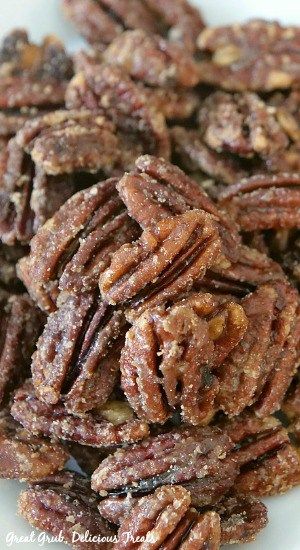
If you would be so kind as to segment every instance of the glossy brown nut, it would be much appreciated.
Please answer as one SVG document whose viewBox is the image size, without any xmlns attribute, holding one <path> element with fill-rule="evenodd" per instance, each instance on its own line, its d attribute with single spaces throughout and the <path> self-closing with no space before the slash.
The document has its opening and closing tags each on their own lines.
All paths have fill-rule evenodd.
<svg viewBox="0 0 300 550">
<path fill-rule="evenodd" d="M 273 175 L 263 174 L 246 179 L 237 184 L 232 186 L 221 193 L 219 205 L 228 211 L 229 215 L 232 215 L 243 231 L 250 231 L 270 229 L 286 229 L 300 226 L 299 212 L 300 190 L 299 191 L 300 179 L 299 174 L 295 173 L 281 173 L 283 174 Z"/>
<path fill-rule="evenodd" d="M 24 481 L 37 481 L 62 469 L 69 456 L 68 452 L 62 444 L 39 437 L 33 435 L 14 420 L 7 410 L 2 410 L 0 414 L 0 477 L 8 479 L 18 479 Z"/>
<path fill-rule="evenodd" d="M 58 309 L 49 316 L 43 332 L 37 343 L 37 348 L 32 359 L 32 375 L 37 397 L 47 404 L 55 404 L 62 398 L 68 411 L 79 413 L 93 409 L 104 404 L 114 388 L 119 370 L 119 358 L 125 335 L 126 327 L 126 321 L 122 312 L 111 308 L 105 304 L 93 293 L 84 294 L 71 294 Z"/>
<path fill-rule="evenodd" d="M 267 416 L 279 409 L 296 368 L 297 362 L 297 354 L 296 349 L 299 339 L 299 324 L 297 314 L 297 308 L 298 296 L 297 291 L 286 283 L 277 282 L 263 285 L 253 293 L 245 297 L 241 302 L 249 322 L 248 329 L 244 337 L 218 370 L 220 389 L 217 399 L 219 405 L 228 415 L 236 415 L 242 412 L 244 408 L 253 404 L 257 415 L 261 417 Z"/>
<path fill-rule="evenodd" d="M 251 496 L 231 494 L 224 497 L 219 504 L 214 505 L 214 511 L 220 515 L 221 523 L 221 544 L 227 544 L 244 543 L 253 541 L 261 530 L 266 527 L 268 520 L 267 509 L 265 505 L 256 498 Z"/>
<path fill-rule="evenodd" d="M 219 383 L 214 371 L 225 359 L 243 337 L 246 331 L 248 322 L 242 307 L 236 303 L 216 298 L 212 294 L 196 293 L 169 308 L 162 306 L 152 310 L 147 310 L 135 322 L 126 335 L 126 342 L 121 354 L 121 385 L 128 399 L 138 416 L 150 422 L 164 423 L 174 409 L 179 408 L 183 421 L 193 424 L 207 423 L 215 413 L 215 399 L 219 389 Z"/>
<path fill-rule="evenodd" d="M 153 86 L 172 87 L 177 86 L 187 88 L 191 88 L 197 85 L 199 81 L 198 70 L 198 66 L 191 55 L 178 45 L 170 42 L 156 35 L 150 35 L 139 29 L 140 30 L 127 31 L 115 38 L 105 51 L 103 57 L 106 62 L 124 67 L 129 74 L 135 79 L 143 82 L 148 85 Z M 147 58 L 147 64 L 144 63 Z"/>
<path fill-rule="evenodd" d="M 7 399 L 11 390 L 23 381 L 28 374 L 30 369 L 30 360 L 43 325 L 43 317 L 27 294 L 11 295 L 1 289 L 0 294 L 0 330 L 1 351 L 0 366 L 0 403 Z"/>
<path fill-rule="evenodd" d="M 130 492 L 134 495 L 151 492 L 162 485 L 168 484 L 183 485 L 190 491 L 193 504 L 204 505 L 209 505 L 217 500 L 230 489 L 237 474 L 235 462 L 227 457 L 232 447 L 231 440 L 217 428 L 211 427 L 183 427 L 173 431 L 149 438 L 143 442 L 118 451 L 105 459 L 93 474 L 92 479 L 92 488 L 102 494 L 103 491 L 113 495 L 124 495 Z"/>
<path fill-rule="evenodd" d="M 100 515 L 97 509 L 97 496 L 90 488 L 89 480 L 74 473 L 66 471 L 60 474 L 47 477 L 38 484 L 34 484 L 20 494 L 18 504 L 18 513 L 33 526 L 54 536 L 62 536 L 64 541 L 69 544 L 75 549 L 82 550 L 96 550 L 100 546 L 104 549 L 111 548 L 114 538 L 114 532 Z M 93 542 L 84 541 L 84 534 L 88 532 Z M 83 539 L 80 541 L 80 534 Z"/>
<path fill-rule="evenodd" d="M 19 276 L 32 296 L 42 309 L 54 312 L 60 292 L 72 292 L 76 293 L 95 289 L 98 285 L 99 274 L 109 265 L 110 256 L 123 244 L 132 241 L 139 233 L 134 223 L 126 214 L 124 206 L 117 193 L 115 187 L 117 180 L 111 179 L 95 185 L 72 196 L 37 233 L 30 243 L 31 247 L 30 254 L 19 263 Z"/>
<path fill-rule="evenodd" d="M 242 91 L 247 90 L 265 92 L 274 90 L 289 88 L 299 83 L 300 74 L 299 67 L 299 27 L 283 27 L 278 22 L 259 20 L 253 20 L 243 24 L 205 29 L 199 36 L 198 43 L 200 50 L 208 52 L 212 57 L 199 62 L 199 69 L 202 82 L 218 86 L 228 90 Z"/>
<path fill-rule="evenodd" d="M 0 109 L 6 109 L 38 106 L 60 105 L 64 104 L 64 96 L 67 83 L 72 75 L 72 61 L 66 54 L 63 44 L 53 35 L 45 37 L 43 43 L 39 46 L 30 42 L 25 30 L 15 30 L 5 37 L 0 47 L 0 73 L 1 77 L 0 90 Z"/>
<path fill-rule="evenodd" d="M 118 532 L 118 541 L 116 545 L 118 550 L 129 550 L 143 547 L 142 543 L 136 545 L 136 540 L 146 540 L 149 546 L 154 548 L 161 547 L 170 550 L 181 549 L 187 550 L 208 548 L 215 550 L 220 549 L 220 517 L 215 512 L 207 512 L 201 515 L 189 507 L 191 500 L 189 493 L 183 487 L 167 485 L 157 489 L 153 494 L 140 499 L 132 514 L 122 522 Z"/>
<path fill-rule="evenodd" d="M 93 447 L 112 447 L 141 440 L 147 437 L 150 432 L 146 423 L 135 419 L 125 421 L 121 424 L 114 424 L 106 420 L 104 416 L 97 412 L 81 414 L 80 416 L 73 415 L 67 411 L 63 404 L 48 405 L 38 400 L 35 395 L 31 381 L 27 381 L 25 385 L 16 392 L 13 404 L 11 410 L 13 417 L 19 422 L 32 434 L 39 436 L 43 435 L 49 437 L 53 437 L 72 442 Z"/>
<path fill-rule="evenodd" d="M 100 288 L 103 299 L 113 304 L 124 303 L 140 310 L 151 306 L 157 305 L 175 296 L 192 285 L 194 280 L 204 275 L 207 268 L 219 261 L 221 246 L 217 226 L 211 216 L 200 210 L 193 210 L 177 216 L 163 219 L 154 226 L 145 230 L 139 240 L 132 244 L 122 246 L 112 257 L 111 266 L 100 276 Z"/>
</svg>

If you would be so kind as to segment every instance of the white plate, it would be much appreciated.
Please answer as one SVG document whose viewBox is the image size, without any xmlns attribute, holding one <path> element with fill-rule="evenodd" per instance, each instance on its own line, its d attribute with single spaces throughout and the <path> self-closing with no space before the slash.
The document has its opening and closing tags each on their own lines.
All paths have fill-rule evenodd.
<svg viewBox="0 0 300 550">
<path fill-rule="evenodd" d="M 20 26 L 26 27 L 34 40 L 40 40 L 44 34 L 55 33 L 65 41 L 69 49 L 73 50 L 83 45 L 83 41 L 78 37 L 70 25 L 64 21 L 59 12 L 59 0 L 0 0 L 0 38 L 13 27 Z M 269 511 L 269 524 L 253 544 L 233 546 L 231 550 L 300 550 L 300 487 L 283 496 L 266 499 Z M 287 24 L 300 24 L 300 6 L 298 0 L 253 0 L 249 1 L 233 0 L 200 0 L 193 3 L 200 5 L 207 21 L 211 24 L 224 24 L 241 21 L 248 18 L 259 17 L 270 19 L 278 19 Z M 32 530 L 28 524 L 16 515 L 16 500 L 22 486 L 17 482 L 0 480 L 0 550 L 8 548 L 15 550 L 36 550 L 42 547 L 46 550 L 64 550 L 66 545 L 55 543 L 43 544 L 43 539 L 36 541 L 39 534 L 38 530 Z M 12 534 L 19 538 L 32 536 L 36 542 L 22 542 L 9 544 L 6 540 L 7 535 L 11 541 Z"/>
</svg>

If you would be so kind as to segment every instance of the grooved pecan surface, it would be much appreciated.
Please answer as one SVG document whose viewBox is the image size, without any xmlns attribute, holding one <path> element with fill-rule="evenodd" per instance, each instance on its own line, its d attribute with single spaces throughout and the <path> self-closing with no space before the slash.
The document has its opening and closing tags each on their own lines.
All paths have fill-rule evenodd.
<svg viewBox="0 0 300 550">
<path fill-rule="evenodd" d="M 13 417 L 25 427 L 31 434 L 53 437 L 93 447 L 108 447 L 130 443 L 143 439 L 148 436 L 149 432 L 148 427 L 146 423 L 135 419 L 125 421 L 120 424 L 114 424 L 105 419 L 101 412 L 87 413 L 76 416 L 68 413 L 65 407 L 61 404 L 51 405 L 43 403 L 36 398 L 31 381 L 27 381 L 16 393 L 11 410 Z"/>
<path fill-rule="evenodd" d="M 33 436 L 30 432 L 26 430 L 11 417 L 8 410 L 1 410 L 0 417 L 0 477 L 7 478 L 15 478 L 28 481 L 36 481 L 63 468 L 65 463 L 69 457 L 68 453 L 64 447 L 58 442 L 51 442 L 44 438 Z"/>
<path fill-rule="evenodd" d="M 71 545 L 73 549 L 84 550 L 97 550 L 100 546 L 105 550 L 110 547 L 114 539 L 114 533 L 97 511 L 97 495 L 90 490 L 89 480 L 71 472 L 66 471 L 60 474 L 49 476 L 37 484 L 32 485 L 20 494 L 18 504 L 18 513 L 32 525 L 37 528 L 50 533 L 54 536 L 62 535 L 65 542 Z M 95 537 L 95 542 L 88 542 L 80 541 L 79 535 L 83 536 L 87 531 L 91 538 Z M 73 534 L 78 534 L 74 539 Z"/>
<path fill-rule="evenodd" d="M 117 193 L 115 187 L 117 180 L 111 179 L 95 185 L 74 195 L 63 205 L 45 225 L 41 227 L 30 243 L 31 253 L 19 263 L 19 275 L 30 293 L 42 309 L 53 311 L 56 307 L 56 302 L 60 292 L 77 292 L 87 290 L 92 290 L 97 286 L 100 273 L 108 266 L 111 254 L 123 244 L 131 241 L 139 235 L 134 223 L 126 214 L 124 206 Z"/>
<path fill-rule="evenodd" d="M 53 35 L 46 37 L 40 46 L 31 43 L 25 30 L 17 29 L 5 37 L 0 47 L 0 109 L 17 108 L 28 106 L 38 106 L 60 105 L 64 103 L 64 95 L 67 83 L 72 75 L 72 63 L 65 51 L 63 44 Z"/>
<path fill-rule="evenodd" d="M 92 486 L 95 491 L 106 491 L 110 494 L 123 495 L 129 492 L 133 494 L 147 493 L 162 485 L 169 484 L 175 485 L 180 484 L 190 491 L 193 504 L 204 505 L 217 501 L 231 487 L 237 474 L 235 462 L 226 457 L 232 447 L 231 440 L 217 428 L 209 427 L 194 427 L 182 428 L 150 438 L 139 444 L 118 451 L 104 460 L 93 474 L 92 479 Z"/>
<path fill-rule="evenodd" d="M 246 407 L 254 403 L 256 414 L 261 417 L 269 415 L 279 409 L 284 396 L 294 374 L 297 363 L 297 353 L 296 349 L 299 338 L 299 321 L 296 313 L 298 298 L 297 291 L 284 282 L 279 282 L 262 285 L 254 292 L 245 297 L 241 302 L 249 323 L 247 331 L 244 337 L 218 370 L 218 376 L 220 384 L 220 390 L 217 400 L 222 409 L 229 415 L 239 414 Z"/>
<path fill-rule="evenodd" d="M 270 229 L 277 229 L 298 227 L 300 223 L 299 215 L 300 193 L 299 189 L 300 181 L 299 173 L 283 173 L 275 175 L 262 174 L 248 178 L 224 190 L 220 195 L 220 205 L 228 210 L 229 215 L 233 216 L 243 231 L 250 231 Z"/>
<path fill-rule="evenodd" d="M 191 500 L 189 493 L 182 487 L 178 486 L 174 487 L 166 485 L 157 489 L 153 494 L 140 499 L 132 514 L 122 522 L 118 534 L 118 540 L 116 547 L 120 550 L 128 550 L 145 547 L 145 543 L 136 543 L 140 538 L 145 537 L 147 547 L 152 549 L 161 547 L 170 550 L 179 548 L 187 550 L 209 548 L 213 550 L 218 550 L 220 546 L 220 517 L 215 512 L 207 512 L 201 515 L 189 507 Z"/>
<path fill-rule="evenodd" d="M 202 82 L 218 86 L 230 90 L 236 90 L 271 91 L 275 89 L 283 89 L 299 84 L 300 74 L 300 60 L 299 47 L 300 33 L 298 27 L 284 27 L 276 22 L 260 20 L 251 20 L 244 24 L 236 24 L 229 26 L 210 28 L 204 29 L 198 38 L 198 47 L 203 51 L 209 52 L 210 57 L 200 62 L 199 70 Z"/>
<path fill-rule="evenodd" d="M 180 408 L 183 421 L 195 424 L 207 422 L 214 413 L 214 400 L 220 388 L 213 370 L 221 365 L 227 356 L 243 337 L 247 328 L 247 319 L 241 306 L 233 302 L 219 299 L 210 294 L 201 293 L 192 295 L 168 309 L 162 306 L 152 310 L 146 310 L 127 333 L 126 342 L 121 355 L 121 384 L 128 399 L 139 417 L 152 422 L 165 422 L 172 410 L 176 407 Z"/>
<path fill-rule="evenodd" d="M 139 240 L 132 244 L 124 245 L 112 256 L 110 267 L 104 271 L 100 278 L 100 288 L 103 299 L 111 303 L 126 303 L 135 308 L 145 309 L 151 305 L 157 305 L 174 296 L 189 287 L 195 279 L 203 276 L 207 268 L 219 260 L 220 254 L 220 241 L 217 227 L 211 216 L 200 210 L 193 210 L 177 216 L 163 219 L 154 226 L 145 230 Z"/>
</svg>

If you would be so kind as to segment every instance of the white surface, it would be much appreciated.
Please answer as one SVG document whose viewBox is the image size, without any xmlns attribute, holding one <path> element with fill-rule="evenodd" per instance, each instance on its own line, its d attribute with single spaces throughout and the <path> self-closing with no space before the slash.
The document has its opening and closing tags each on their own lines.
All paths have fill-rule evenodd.
<svg viewBox="0 0 300 550">
<path fill-rule="evenodd" d="M 49 33 L 55 33 L 65 40 L 68 47 L 73 50 L 83 43 L 77 36 L 70 25 L 64 21 L 59 12 L 59 0 L 0 0 L 0 38 L 14 26 L 23 26 L 30 30 L 33 40 L 40 40 L 43 35 Z M 255 542 L 247 545 L 233 546 L 231 550 L 300 550 L 300 487 L 283 496 L 266 499 L 269 511 L 269 525 L 260 535 Z M 240 21 L 253 17 L 264 17 L 270 19 L 279 19 L 286 24 L 300 24 L 300 7 L 299 0 L 201 0 L 193 2 L 200 5 L 207 21 L 211 24 L 224 24 Z M 16 516 L 16 504 L 17 496 L 21 489 L 21 484 L 17 482 L 0 480 L 0 550 L 8 548 L 15 550 L 36 550 L 41 547 L 47 550 L 64 550 L 67 546 L 55 543 L 41 545 L 40 542 L 7 544 L 6 539 L 7 534 L 13 532 L 17 537 L 29 536 L 32 530 L 25 521 Z M 33 534 L 36 538 L 39 533 L 35 529 Z"/>
</svg>

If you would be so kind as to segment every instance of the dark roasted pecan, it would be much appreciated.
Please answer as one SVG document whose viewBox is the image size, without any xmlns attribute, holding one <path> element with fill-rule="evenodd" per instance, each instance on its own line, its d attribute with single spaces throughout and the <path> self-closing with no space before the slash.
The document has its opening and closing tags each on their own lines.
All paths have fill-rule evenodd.
<svg viewBox="0 0 300 550">
<path fill-rule="evenodd" d="M 126 335 L 126 342 L 121 355 L 121 385 L 128 399 L 138 416 L 152 422 L 165 422 L 173 409 L 179 406 L 183 421 L 194 424 L 207 423 L 215 412 L 215 398 L 219 390 L 219 384 L 213 370 L 221 365 L 230 352 L 243 337 L 247 328 L 247 319 L 243 310 L 239 304 L 221 299 L 210 294 L 196 293 L 168 308 L 162 306 L 152 310 L 147 310 L 136 321 Z"/>
<path fill-rule="evenodd" d="M 40 228 L 36 235 L 31 241 L 31 251 L 28 257 L 23 258 L 19 264 L 19 275 L 30 293 L 42 309 L 52 311 L 56 309 L 56 302 L 60 291 L 69 292 L 90 291 L 97 287 L 100 273 L 109 265 L 110 257 L 122 244 L 132 241 L 139 234 L 136 226 L 126 213 L 124 205 L 118 196 L 115 187 L 117 180 L 111 179 L 95 185 L 74 195 L 63 205 L 45 225 Z"/>
<path fill-rule="evenodd" d="M 26 31 L 22 30 L 15 30 L 5 37 L 0 48 L 0 109 L 40 106 L 59 105 L 64 104 L 64 95 L 67 83 L 72 75 L 72 63 L 65 51 L 62 43 L 53 35 L 46 37 L 41 46 L 30 43 Z"/>
<path fill-rule="evenodd" d="M 299 322 L 297 313 L 298 293 L 287 283 L 278 281 L 260 286 L 257 290 L 243 299 L 241 303 L 248 319 L 249 324 L 245 336 L 223 363 L 217 373 L 220 384 L 220 389 L 217 399 L 219 405 L 228 415 L 236 415 L 253 403 L 257 415 L 263 417 L 269 415 L 280 408 L 282 401 L 296 369 L 297 361 L 297 345 L 299 341 Z"/>
<path fill-rule="evenodd" d="M 100 278 L 100 287 L 103 299 L 113 304 L 122 303 L 140 311 L 164 302 L 191 286 L 194 280 L 204 275 L 207 268 L 220 261 L 220 255 L 221 246 L 217 226 L 213 218 L 203 210 L 192 210 L 183 214 L 163 219 L 150 228 L 145 230 L 139 240 L 132 244 L 124 245 L 112 256 L 110 267 L 105 270 Z"/>
<path fill-rule="evenodd" d="M 16 478 L 25 481 L 37 481 L 62 469 L 69 456 L 65 448 L 59 442 L 50 442 L 49 440 L 39 437 L 33 435 L 14 420 L 7 410 L 2 410 L 0 414 L 0 477 L 5 478 Z"/>
<path fill-rule="evenodd" d="M 296 173 L 284 173 L 275 175 L 267 174 L 262 174 L 245 179 L 238 183 L 229 187 L 220 194 L 219 199 L 221 208 L 225 208 L 232 217 L 240 226 L 243 231 L 251 231 L 269 229 L 281 229 L 299 227 L 300 223 L 299 211 L 300 197 L 300 176 Z"/>
<path fill-rule="evenodd" d="M 97 509 L 97 495 L 90 488 L 89 480 L 74 473 L 66 471 L 62 473 L 47 477 L 38 483 L 31 486 L 20 494 L 18 504 L 18 511 L 30 524 L 39 529 L 50 532 L 54 536 L 62 536 L 64 541 L 69 544 L 75 549 L 82 550 L 96 550 L 100 547 L 105 550 L 111 547 L 114 537 L 114 533 L 99 513 Z M 85 533 L 95 542 L 84 541 Z"/>
<path fill-rule="evenodd" d="M 0 403 L 7 398 L 10 391 L 25 378 L 28 374 L 31 356 L 35 348 L 36 341 L 40 333 L 42 325 L 42 316 L 27 294 L 16 295 L 11 295 L 4 291 L 0 291 L 0 347 L 1 351 L 0 364 Z"/>
<path fill-rule="evenodd" d="M 119 358 L 125 335 L 126 323 L 123 313 L 102 302 L 94 293 L 70 294 L 57 311 L 50 314 L 32 359 L 32 371 L 33 381 L 38 398 L 46 403 L 56 404 L 62 396 L 66 407 L 70 412 L 83 412 L 103 405 L 113 390 L 119 370 Z"/>
<path fill-rule="evenodd" d="M 282 27 L 278 22 L 258 20 L 253 20 L 243 24 L 236 24 L 229 26 L 204 29 L 197 40 L 200 50 L 211 53 L 211 58 L 199 62 L 199 70 L 202 82 L 219 86 L 229 90 L 239 90 L 268 91 L 287 88 L 300 83 L 300 60 L 299 47 L 300 33 L 298 27 Z"/>
<path fill-rule="evenodd" d="M 43 403 L 36 398 L 32 383 L 28 381 L 16 392 L 14 402 L 11 409 L 13 417 L 18 421 L 31 433 L 38 436 L 43 435 L 94 447 L 108 447 L 130 443 L 146 438 L 149 433 L 148 427 L 146 423 L 135 419 L 130 419 L 114 424 L 106 419 L 100 412 L 87 413 L 77 416 L 70 414 L 62 404 L 51 405 Z"/>
<path fill-rule="evenodd" d="M 199 81 L 199 75 L 198 66 L 191 55 L 179 46 L 157 36 L 152 36 L 141 30 L 127 31 L 116 38 L 113 41 L 105 51 L 103 57 L 106 62 L 122 66 L 133 78 L 151 86 L 173 87 L 177 85 L 180 87 L 190 88 L 195 86 Z"/>
<path fill-rule="evenodd" d="M 19 245 L 15 246 L 10 246 L 0 243 L 0 286 L 1 288 L 11 292 L 16 292 L 16 293 L 24 291 L 24 288 L 20 280 L 18 279 L 16 271 L 16 265 L 17 261 L 21 258 L 28 252 L 27 248 Z"/>
<path fill-rule="evenodd" d="M 232 447 L 231 439 L 217 428 L 207 427 L 182 427 L 182 428 L 150 438 L 139 444 L 118 451 L 104 460 L 92 476 L 92 486 L 94 490 L 107 492 L 108 494 L 123 495 L 128 493 L 137 494 L 152 492 L 156 488 L 165 484 L 180 484 L 190 491 L 193 504 L 202 505 L 208 505 L 219 500 L 222 495 L 227 492 L 234 482 L 237 473 L 235 463 L 227 457 Z"/>
<path fill-rule="evenodd" d="M 189 492 L 182 487 L 178 486 L 165 485 L 157 489 L 153 494 L 141 498 L 130 515 L 122 522 L 118 532 L 118 540 L 115 547 L 119 550 L 130 550 L 143 547 L 143 542 L 136 544 L 138 540 L 145 541 L 149 548 L 161 547 L 170 550 L 181 549 L 187 550 L 208 548 L 212 550 L 218 550 L 220 546 L 220 516 L 214 512 L 208 512 L 200 514 L 190 507 L 191 499 Z"/>
<path fill-rule="evenodd" d="M 235 492 L 248 495 L 261 496 L 276 494 L 284 492 L 296 485 L 300 484 L 300 455 L 291 444 L 287 432 L 274 417 L 260 419 L 253 415 L 242 415 L 228 422 L 223 427 L 235 444 L 232 456 L 241 470 L 234 484 Z"/>
</svg>

